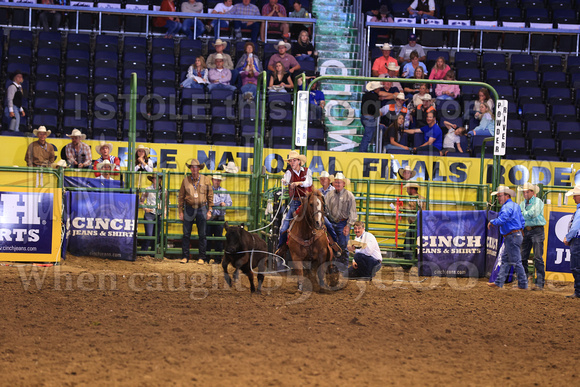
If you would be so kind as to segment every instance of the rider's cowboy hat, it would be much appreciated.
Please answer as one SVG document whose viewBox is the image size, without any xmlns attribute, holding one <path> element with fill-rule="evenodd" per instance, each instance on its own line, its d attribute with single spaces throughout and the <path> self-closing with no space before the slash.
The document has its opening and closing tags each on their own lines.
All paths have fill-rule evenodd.
<svg viewBox="0 0 580 387">
<path fill-rule="evenodd" d="M 402 172 L 406 171 L 410 171 L 411 173 L 410 179 L 416 175 L 416 171 L 412 169 L 411 168 L 411 167 L 407 165 L 407 166 L 398 169 L 398 173 L 401 178 L 403 178 Z"/>
<path fill-rule="evenodd" d="M 537 185 L 526 182 L 522 185 L 524 186 L 518 187 L 518 191 L 522 191 L 533 190 L 536 195 L 539 191 L 539 187 Z"/>
<path fill-rule="evenodd" d="M 100 154 L 101 154 L 101 151 L 102 147 L 106 147 L 105 146 L 109 148 L 109 153 L 112 153 L 113 149 L 113 147 L 112 143 L 107 143 L 103 141 L 98 145 L 95 148 L 97 153 Z"/>
<path fill-rule="evenodd" d="M 346 178 L 342 172 L 337 172 L 334 177 L 334 181 L 339 180 L 345 181 L 344 182 L 345 185 L 349 185 L 350 183 L 350 179 Z"/>
<path fill-rule="evenodd" d="M 33 131 L 33 135 L 36 136 L 37 136 L 38 133 L 46 133 L 49 137 L 51 133 L 51 130 L 47 130 L 45 126 L 41 126 L 37 129 L 34 129 Z"/>
<path fill-rule="evenodd" d="M 293 159 L 299 159 L 301 163 L 301 165 L 303 165 L 305 164 L 307 160 L 306 156 L 302 155 L 300 155 L 300 153 L 294 150 L 293 150 L 291 151 L 290 151 L 289 155 L 286 161 L 289 161 Z"/>
<path fill-rule="evenodd" d="M 192 167 L 192 166 L 196 166 L 201 170 L 203 170 L 205 166 L 205 164 L 204 163 L 200 163 L 197 159 L 192 159 L 190 164 L 186 163 L 186 166 L 188 169 Z"/>
<path fill-rule="evenodd" d="M 66 136 L 70 138 L 71 137 L 80 137 L 82 142 L 83 141 L 86 139 L 86 134 L 82 134 L 82 132 L 78 129 L 74 128 L 70 135 L 66 134 Z"/>
<path fill-rule="evenodd" d="M 498 194 L 499 193 L 506 193 L 510 195 L 510 197 L 514 197 L 516 196 L 516 192 L 508 187 L 506 186 L 498 186 L 497 189 L 498 190 L 493 192 L 492 191 L 491 196 L 494 196 Z"/>
</svg>

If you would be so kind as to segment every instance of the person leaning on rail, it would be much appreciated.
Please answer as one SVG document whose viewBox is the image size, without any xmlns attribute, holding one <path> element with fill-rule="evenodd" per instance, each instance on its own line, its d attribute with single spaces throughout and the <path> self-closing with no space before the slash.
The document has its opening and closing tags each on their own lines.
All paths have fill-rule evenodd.
<svg viewBox="0 0 580 387">
<path fill-rule="evenodd" d="M 25 158 L 26 163 L 28 167 L 51 167 L 55 159 L 54 146 L 46 141 L 47 137 L 51 135 L 51 131 L 46 129 L 43 125 L 38 128 L 33 130 L 33 135 L 37 136 L 38 140 L 33 142 L 28 146 Z"/>
<path fill-rule="evenodd" d="M 546 221 L 543 215 L 544 211 L 544 202 L 536 196 L 539 191 L 539 186 L 529 183 L 525 183 L 522 187 L 518 187 L 518 191 L 523 191 L 524 199 L 520 204 L 520 208 L 525 222 L 525 228 L 523 232 L 523 239 L 521 249 L 521 254 L 522 264 L 527 276 L 528 274 L 528 262 L 530 253 L 533 247 L 534 257 L 534 265 L 536 273 L 536 278 L 535 287 L 531 290 L 542 290 L 544 286 L 545 276 L 544 262 L 542 257 L 545 237 L 544 228 Z"/>
<path fill-rule="evenodd" d="M 65 152 L 67 160 L 68 166 L 72 168 L 90 168 L 92 163 L 92 157 L 90 148 L 87 144 L 83 142 L 86 138 L 86 134 L 84 134 L 78 129 L 73 129 L 70 135 L 65 135 L 70 138 L 72 142 L 65 146 Z"/>
</svg>

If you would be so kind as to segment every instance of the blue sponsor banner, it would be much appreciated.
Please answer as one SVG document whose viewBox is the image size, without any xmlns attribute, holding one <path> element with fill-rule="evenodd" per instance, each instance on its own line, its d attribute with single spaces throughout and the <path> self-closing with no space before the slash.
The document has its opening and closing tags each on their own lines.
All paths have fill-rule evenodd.
<svg viewBox="0 0 580 387">
<path fill-rule="evenodd" d="M 551 211 L 549 215 L 549 224 L 547 237 L 546 260 L 546 271 L 562 273 L 571 273 L 570 268 L 570 250 L 568 246 L 564 245 L 563 241 L 568 231 L 568 227 L 573 215 L 573 212 L 563 212 Z"/>
<path fill-rule="evenodd" d="M 59 241 L 53 241 L 53 226 L 60 226 L 60 219 L 57 225 L 53 223 L 53 208 L 54 194 L 45 192 L 13 192 L 1 191 L 0 196 L 0 253 L 7 254 L 15 253 L 28 255 L 51 254 L 54 243 Z"/>
<path fill-rule="evenodd" d="M 422 251 L 420 270 L 420 275 L 430 276 L 435 275 L 439 276 L 482 277 L 485 273 L 486 211 L 424 211 L 419 221 L 419 225 L 421 232 L 419 241 Z"/>
<path fill-rule="evenodd" d="M 64 187 L 73 187 L 80 188 L 84 187 L 95 188 L 122 188 L 122 182 L 118 180 L 103 179 L 97 178 L 76 177 L 72 176 L 64 176 Z"/>
<path fill-rule="evenodd" d="M 486 230 L 487 234 L 486 241 L 486 274 L 491 275 L 497 263 L 498 252 L 501 245 L 501 236 L 499 232 L 499 227 L 491 227 L 488 229 L 486 223 Z M 494 211 L 488 211 L 487 223 L 491 220 L 497 218 L 498 213 Z"/>
<path fill-rule="evenodd" d="M 136 241 L 135 230 L 137 211 L 137 196 L 133 194 L 125 194 L 106 192 L 101 193 L 95 192 L 71 192 L 70 211 L 67 224 L 68 252 L 80 256 L 92 256 L 104 258 L 126 260 L 135 260 Z"/>
</svg>

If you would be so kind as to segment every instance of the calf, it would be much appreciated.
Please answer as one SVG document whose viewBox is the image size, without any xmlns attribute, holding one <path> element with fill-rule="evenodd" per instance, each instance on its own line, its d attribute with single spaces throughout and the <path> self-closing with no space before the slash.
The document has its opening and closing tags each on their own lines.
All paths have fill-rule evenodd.
<svg viewBox="0 0 580 387">
<path fill-rule="evenodd" d="M 254 284 L 254 278 L 252 269 L 258 267 L 259 273 L 257 274 L 258 282 L 257 293 L 261 294 L 261 288 L 264 278 L 263 272 L 265 268 L 266 261 L 268 254 L 267 244 L 263 239 L 245 230 L 244 225 L 229 227 L 226 221 L 225 226 L 226 232 L 226 240 L 224 250 L 224 258 L 222 261 L 222 265 L 225 281 L 231 286 L 232 282 L 227 269 L 229 262 L 236 270 L 234 273 L 234 280 L 238 279 L 239 269 L 248 276 L 252 294 L 256 291 Z"/>
</svg>

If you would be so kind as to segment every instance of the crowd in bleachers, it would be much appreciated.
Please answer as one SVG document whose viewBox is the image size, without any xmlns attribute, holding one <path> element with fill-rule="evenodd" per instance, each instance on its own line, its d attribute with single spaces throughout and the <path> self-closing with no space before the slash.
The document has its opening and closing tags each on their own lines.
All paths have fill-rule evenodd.
<svg viewBox="0 0 580 387">
<path fill-rule="evenodd" d="M 422 85 L 420 78 L 487 82 L 495 88 L 500 98 L 509 101 L 508 123 L 507 158 L 579 161 L 580 157 L 580 124 L 578 120 L 578 107 L 580 103 L 580 59 L 576 54 L 576 36 L 532 35 L 530 45 L 532 53 L 523 52 L 527 44 L 528 35 L 484 33 L 481 53 L 478 44 L 479 35 L 463 31 L 461 45 L 465 50 L 447 49 L 457 45 L 456 32 L 417 30 L 417 34 L 409 34 L 409 30 L 372 29 L 370 56 L 373 76 L 410 78 L 409 82 L 396 87 L 404 93 L 402 102 L 406 110 L 394 145 L 386 134 L 389 127 L 396 126 L 397 115 L 381 116 L 384 134 L 383 143 L 377 145 L 376 150 L 407 154 L 413 146 L 413 140 L 423 142 L 422 138 L 413 138 L 405 133 L 403 129 L 419 127 L 425 123 L 413 116 L 417 106 L 424 102 L 422 98 L 434 99 L 438 124 L 443 130 L 460 134 L 461 143 L 452 153 L 450 149 L 444 152 L 450 155 L 480 155 L 483 138 L 493 133 L 495 104 L 487 90 L 479 87 L 450 85 Z M 541 1 L 535 0 L 504 1 L 494 0 L 429 1 L 426 8 L 435 7 L 433 17 L 449 20 L 488 21 L 535 23 L 577 23 L 580 1 L 568 0 Z M 410 10 L 423 2 L 372 0 L 363 4 L 363 12 L 367 12 L 367 21 L 387 21 L 391 18 L 411 16 Z M 395 104 L 398 96 L 386 93 L 387 102 L 378 93 L 382 104 Z M 490 143 L 485 149 L 486 155 L 492 155 L 492 147 Z M 393 86 L 386 81 L 383 91 Z M 498 47 L 504 48 L 507 52 L 497 52 Z"/>
<path fill-rule="evenodd" d="M 268 71 L 267 86 L 271 86 L 267 106 L 268 140 L 266 146 L 289 146 L 292 134 L 292 95 L 284 96 L 283 92 L 293 91 L 293 78 L 301 72 L 313 77 L 315 68 L 315 53 L 307 30 L 299 30 L 296 41 L 255 44 L 248 40 L 237 41 L 222 39 L 170 39 L 154 36 L 150 38 L 101 34 L 77 34 L 70 32 L 31 32 L 12 28 L 4 35 L 0 29 L 0 67 L 5 80 L 2 104 L 7 105 L 6 90 L 12 82 L 12 76 L 17 72 L 22 73 L 23 109 L 27 114 L 20 118 L 20 134 L 43 125 L 52 131 L 52 135 L 63 136 L 76 128 L 83 130 L 90 138 L 127 141 L 129 124 L 128 116 L 131 73 L 136 73 L 138 97 L 137 141 L 176 142 L 224 145 L 253 145 L 256 110 L 255 100 L 257 77 L 263 71 Z M 317 103 L 318 114 L 312 116 L 313 132 L 308 145 L 323 147 L 325 134 L 320 112 L 320 96 L 313 91 L 313 103 Z M 9 128 L 10 120 L 5 111 L 2 129 L 4 135 Z M 283 63 L 282 71 L 275 71 L 277 61 Z M 302 8 L 295 5 L 295 13 Z"/>
</svg>

